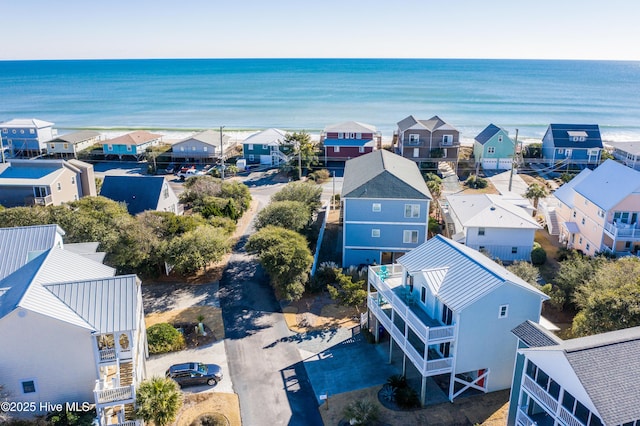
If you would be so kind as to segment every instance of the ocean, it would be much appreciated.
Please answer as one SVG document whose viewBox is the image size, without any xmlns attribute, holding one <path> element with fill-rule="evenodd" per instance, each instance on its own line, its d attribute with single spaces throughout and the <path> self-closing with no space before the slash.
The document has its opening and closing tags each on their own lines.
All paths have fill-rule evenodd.
<svg viewBox="0 0 640 426">
<path fill-rule="evenodd" d="M 640 140 L 640 62 L 587 61 L 411 59 L 160 59 L 156 60 L 90 60 L 0 61 L 0 121 L 16 118 L 36 118 L 53 122 L 59 130 L 92 128 L 108 131 L 136 128 L 177 133 L 222 126 L 229 130 L 255 130 L 276 127 L 286 130 L 305 130 L 312 133 L 321 131 L 325 126 L 353 120 L 375 125 L 389 140 L 398 122 L 410 114 L 422 120 L 437 115 L 460 130 L 462 139 L 470 142 L 488 124 L 493 123 L 526 140 L 539 140 L 550 123 L 576 123 L 599 124 L 604 140 Z"/>
</svg>

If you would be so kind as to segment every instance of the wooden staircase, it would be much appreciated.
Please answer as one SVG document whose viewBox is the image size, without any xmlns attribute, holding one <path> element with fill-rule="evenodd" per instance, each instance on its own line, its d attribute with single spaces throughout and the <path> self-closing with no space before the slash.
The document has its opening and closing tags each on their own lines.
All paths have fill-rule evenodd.
<svg viewBox="0 0 640 426">
<path fill-rule="evenodd" d="M 119 367 L 120 371 L 120 386 L 130 386 L 133 382 L 133 362 L 122 362 Z M 124 409 L 124 416 L 127 421 L 131 420 L 135 420 L 135 409 L 134 404 L 125 404 Z"/>
</svg>

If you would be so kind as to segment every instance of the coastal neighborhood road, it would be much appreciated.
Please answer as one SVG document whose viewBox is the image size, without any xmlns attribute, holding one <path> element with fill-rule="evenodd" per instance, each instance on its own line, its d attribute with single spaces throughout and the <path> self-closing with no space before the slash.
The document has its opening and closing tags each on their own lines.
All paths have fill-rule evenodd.
<svg viewBox="0 0 640 426">
<path fill-rule="evenodd" d="M 323 425 L 317 403 L 299 352 L 295 344 L 287 340 L 291 335 L 267 277 L 253 256 L 249 256 L 244 249 L 247 238 L 254 231 L 251 224 L 236 246 L 221 279 L 219 292 L 225 328 L 227 357 L 234 388 L 240 400 L 242 422 L 246 425 Z M 253 197 L 263 206 L 267 203 L 270 195 L 279 189 L 281 185 L 270 185 L 264 181 L 253 185 L 250 180 L 245 182 L 251 189 Z"/>
</svg>

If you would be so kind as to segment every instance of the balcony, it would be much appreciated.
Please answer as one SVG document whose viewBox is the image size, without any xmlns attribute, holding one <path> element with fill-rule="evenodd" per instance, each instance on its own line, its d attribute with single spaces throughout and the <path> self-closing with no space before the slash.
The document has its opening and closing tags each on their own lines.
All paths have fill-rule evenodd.
<svg viewBox="0 0 640 426">
<path fill-rule="evenodd" d="M 25 204 L 28 205 L 48 206 L 53 204 L 53 199 L 52 195 L 47 195 L 43 197 L 27 197 L 25 200 Z"/>
<path fill-rule="evenodd" d="M 123 386 L 111 386 L 106 382 L 97 379 L 94 391 L 94 398 L 96 406 L 101 407 L 117 404 L 124 404 L 133 403 L 135 400 L 135 389 L 133 385 Z"/>
<path fill-rule="evenodd" d="M 636 240 L 640 240 L 640 229 L 637 223 L 633 224 L 619 223 L 613 222 L 611 223 L 605 223 L 604 228 L 606 233 L 614 239 Z"/>
<path fill-rule="evenodd" d="M 106 348 L 98 351 L 99 355 L 99 362 L 102 363 L 108 363 L 116 361 L 117 357 L 115 348 Z"/>
<path fill-rule="evenodd" d="M 553 413 L 557 412 L 558 403 L 546 390 L 541 387 L 532 379 L 529 376 L 525 375 L 524 378 L 523 388 L 531 395 L 535 397 L 542 405 L 546 409 Z"/>
</svg>

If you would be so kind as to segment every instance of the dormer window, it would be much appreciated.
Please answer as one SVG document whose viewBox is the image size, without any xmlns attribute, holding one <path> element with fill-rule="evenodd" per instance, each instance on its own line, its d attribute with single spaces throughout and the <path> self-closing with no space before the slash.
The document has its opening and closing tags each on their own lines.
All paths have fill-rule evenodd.
<svg viewBox="0 0 640 426">
<path fill-rule="evenodd" d="M 584 142 L 588 136 L 586 132 L 584 131 L 567 131 L 568 135 L 571 141 L 576 142 Z"/>
</svg>

